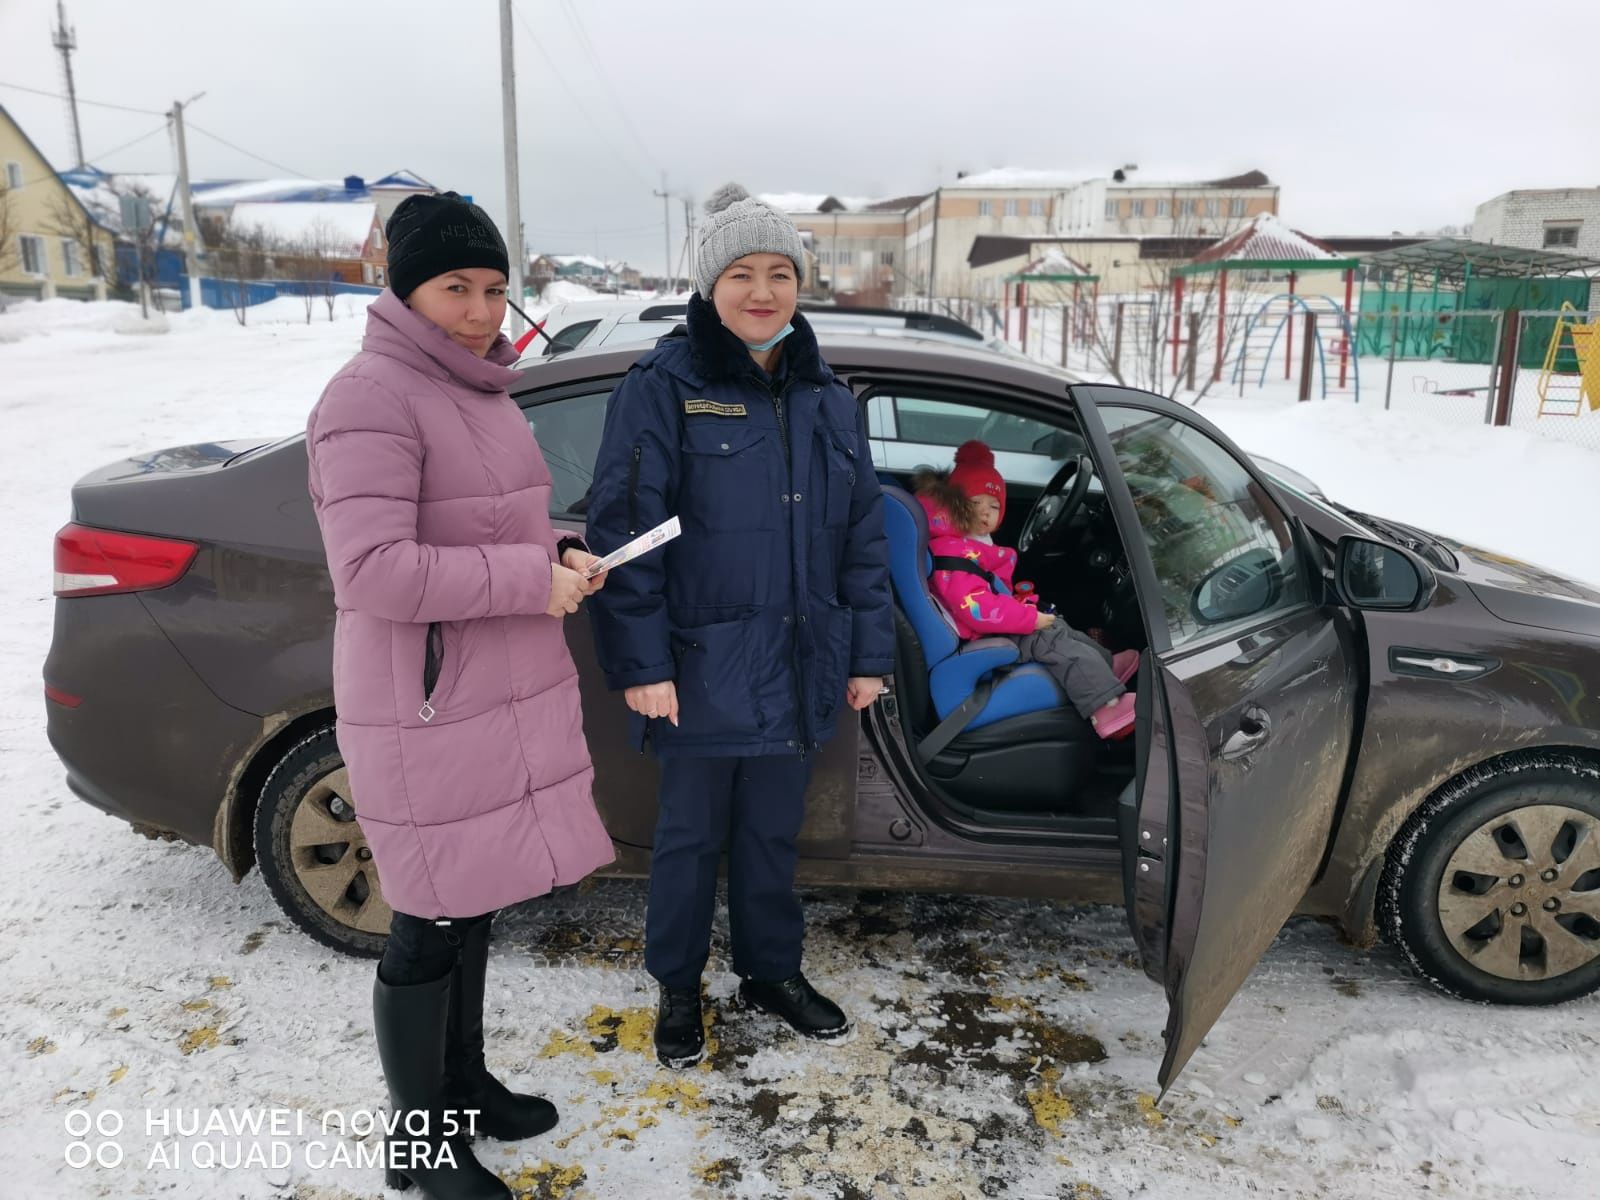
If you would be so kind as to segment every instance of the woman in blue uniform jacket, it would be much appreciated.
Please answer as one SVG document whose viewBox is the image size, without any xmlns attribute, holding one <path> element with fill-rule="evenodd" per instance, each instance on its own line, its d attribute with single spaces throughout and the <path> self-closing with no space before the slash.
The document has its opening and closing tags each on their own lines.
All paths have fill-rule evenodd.
<svg viewBox="0 0 1600 1200">
<path fill-rule="evenodd" d="M 813 331 L 795 306 L 805 257 L 798 231 L 786 216 L 731 185 L 720 193 L 697 249 L 696 284 L 686 323 L 639 360 L 611 398 L 592 488 L 587 531 L 591 550 L 603 555 L 676 514 L 682 535 L 662 549 L 611 572 L 606 589 L 590 598 L 599 656 L 611 688 L 623 690 L 641 741 L 651 743 L 662 765 L 646 931 L 646 966 L 661 986 L 655 1042 L 662 1063 L 685 1068 L 702 1058 L 701 976 L 708 954 L 719 859 L 727 846 L 732 957 L 743 1002 L 777 1014 L 804 1035 L 831 1041 L 849 1034 L 850 1021 L 801 974 L 802 914 L 793 883 L 809 768 L 845 706 L 862 710 L 876 698 L 893 660 L 892 608 L 881 500 L 860 405 L 821 358 Z"/>
</svg>

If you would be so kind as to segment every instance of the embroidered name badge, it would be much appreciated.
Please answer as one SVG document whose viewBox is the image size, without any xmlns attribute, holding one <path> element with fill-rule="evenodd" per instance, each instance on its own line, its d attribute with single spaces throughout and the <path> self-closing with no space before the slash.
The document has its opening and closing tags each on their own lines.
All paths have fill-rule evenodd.
<svg viewBox="0 0 1600 1200">
<path fill-rule="evenodd" d="M 684 401 L 684 411 L 686 415 L 705 414 L 721 417 L 747 417 L 746 405 L 740 403 L 727 403 L 715 402 L 708 399 L 693 399 Z"/>
</svg>

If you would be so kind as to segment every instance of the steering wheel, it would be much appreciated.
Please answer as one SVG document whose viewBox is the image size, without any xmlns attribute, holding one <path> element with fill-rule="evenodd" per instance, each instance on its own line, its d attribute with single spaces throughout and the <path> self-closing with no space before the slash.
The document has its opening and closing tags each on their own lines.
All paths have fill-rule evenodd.
<svg viewBox="0 0 1600 1200">
<path fill-rule="evenodd" d="M 1094 470 L 1092 460 L 1086 455 L 1079 455 L 1065 462 L 1052 478 L 1030 512 L 1018 538 L 1017 551 L 1024 553 L 1051 544 L 1060 536 L 1084 502 Z"/>
</svg>

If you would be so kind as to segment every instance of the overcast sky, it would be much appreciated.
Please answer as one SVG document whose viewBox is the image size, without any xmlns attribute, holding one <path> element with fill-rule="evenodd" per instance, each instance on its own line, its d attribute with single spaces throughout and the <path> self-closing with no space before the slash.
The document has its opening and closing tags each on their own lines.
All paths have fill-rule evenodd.
<svg viewBox="0 0 1600 1200">
<path fill-rule="evenodd" d="M 1600 45 L 1600 0 L 1314 3 L 1069 0 L 811 0 L 804 4 L 662 0 L 519 0 L 516 33 L 523 215 L 530 251 L 599 253 L 658 270 L 662 255 L 662 171 L 671 190 L 701 197 L 729 178 L 751 189 L 884 196 L 925 191 L 956 173 L 1006 165 L 1081 170 L 1087 178 L 1132 161 L 1146 178 L 1215 177 L 1259 167 L 1282 187 L 1281 213 L 1314 235 L 1412 231 L 1470 221 L 1476 204 L 1513 187 L 1600 186 L 1600 133 L 1594 125 L 1592 56 Z M 79 97 L 157 111 L 201 91 L 192 124 L 299 175 L 374 178 L 402 166 L 480 200 L 498 221 L 505 217 L 498 10 L 495 0 L 203 0 L 68 0 Z M 61 92 L 60 62 L 50 46 L 55 0 L 0 0 L 0 83 Z M 174 170 L 164 133 L 108 153 L 164 124 L 159 117 L 84 105 L 80 112 L 88 159 L 109 171 Z M 0 85 L 0 100 L 59 168 L 72 159 L 63 103 Z M 190 169 L 199 177 L 270 177 L 284 173 L 196 131 L 189 134 Z M 673 205 L 673 240 L 682 238 L 682 204 Z"/>
</svg>

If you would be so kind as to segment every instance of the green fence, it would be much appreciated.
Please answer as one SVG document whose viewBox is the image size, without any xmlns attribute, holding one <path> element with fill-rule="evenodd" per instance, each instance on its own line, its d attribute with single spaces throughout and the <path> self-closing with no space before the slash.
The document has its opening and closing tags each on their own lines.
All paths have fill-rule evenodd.
<svg viewBox="0 0 1600 1200">
<path fill-rule="evenodd" d="M 1556 311 L 1565 300 L 1581 310 L 1587 308 L 1590 283 L 1585 279 L 1486 279 L 1469 281 L 1464 290 L 1363 288 L 1357 331 L 1357 354 L 1388 357 L 1392 346 L 1397 359 L 1424 360 L 1430 359 L 1482 364 L 1495 362 L 1500 325 L 1496 314 L 1511 308 L 1536 311 Z M 1555 323 L 1553 316 L 1524 321 L 1518 357 L 1521 368 L 1541 369 Z M 1573 371 L 1578 366 L 1570 354 L 1563 354 L 1556 364 L 1556 370 Z"/>
</svg>

